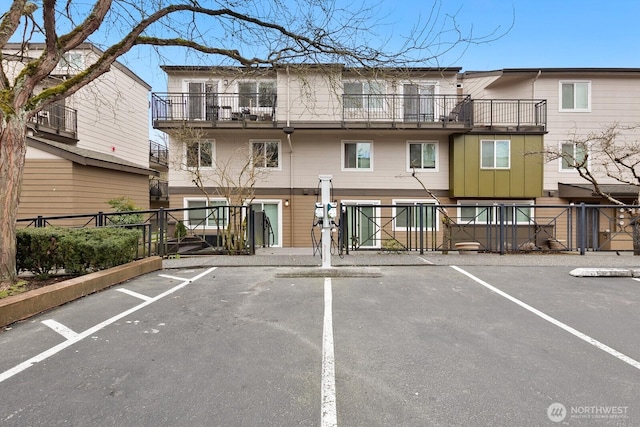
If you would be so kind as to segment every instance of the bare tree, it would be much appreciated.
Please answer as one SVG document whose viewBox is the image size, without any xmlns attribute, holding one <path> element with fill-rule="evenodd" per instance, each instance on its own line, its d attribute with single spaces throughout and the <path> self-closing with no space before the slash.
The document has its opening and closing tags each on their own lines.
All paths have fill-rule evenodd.
<svg viewBox="0 0 640 427">
<path fill-rule="evenodd" d="M 623 206 L 629 204 L 614 195 L 606 189 L 605 184 L 612 182 L 636 187 L 640 193 L 640 141 L 638 137 L 639 125 L 624 126 L 618 123 L 614 123 L 605 127 L 601 130 L 590 132 L 584 135 L 573 134 L 557 148 L 551 147 L 546 148 L 544 154 L 547 161 L 560 160 L 563 164 L 563 168 L 571 168 L 577 171 L 580 177 L 592 185 L 595 193 L 614 204 Z M 640 224 L 638 213 L 633 209 L 627 209 L 627 213 L 631 218 L 631 223 L 633 227 L 633 239 L 634 255 L 640 255 Z M 633 204 L 640 204 L 640 195 L 636 195 Z"/>
<path fill-rule="evenodd" d="M 396 48 L 387 49 L 376 33 L 384 25 L 377 20 L 377 9 L 364 6 L 354 12 L 354 5 L 349 3 L 344 10 L 331 0 L 303 0 L 293 3 L 280 0 L 259 0 L 250 2 L 182 0 L 167 3 L 159 0 L 94 0 L 90 6 L 83 2 L 48 0 L 33 2 L 26 0 L 12 0 L 3 4 L 9 7 L 0 15 L 0 45 L 3 49 L 0 65 L 0 284 L 5 286 L 15 280 L 15 228 L 26 149 L 27 122 L 43 108 L 71 95 L 109 71 L 112 64 L 136 46 L 150 46 L 158 50 L 175 47 L 212 56 L 214 62 L 248 66 L 282 64 L 298 62 L 315 63 L 335 62 L 366 67 L 437 63 L 438 58 L 460 46 L 462 50 L 472 44 L 486 42 L 501 36 L 499 29 L 479 38 L 471 30 L 462 32 L 454 16 L 443 13 L 441 0 L 435 0 L 424 17 L 420 17 L 410 33 L 400 37 L 402 44 Z M 68 53 L 86 41 L 102 46 L 103 52 L 96 60 L 66 80 L 47 85 L 47 89 L 40 90 L 42 84 Z M 44 48 L 39 56 L 31 58 L 25 53 L 30 42 L 44 42 Z M 7 43 L 16 41 L 21 47 L 12 55 L 5 54 Z M 20 69 L 8 65 L 16 60 L 24 64 Z"/>
<path fill-rule="evenodd" d="M 184 151 L 174 155 L 173 169 L 186 174 L 198 190 L 202 193 L 206 200 L 206 206 L 210 206 L 212 197 L 216 196 L 224 199 L 229 206 L 224 209 L 224 213 L 217 216 L 223 219 L 222 224 L 226 224 L 222 233 L 217 233 L 223 237 L 223 244 L 225 249 L 233 253 L 241 252 L 245 247 L 246 225 L 247 218 L 242 216 L 242 207 L 249 206 L 255 198 L 256 184 L 267 179 L 269 172 L 268 165 L 271 159 L 265 150 L 259 150 L 250 144 L 237 148 L 233 154 L 222 159 L 215 158 L 209 140 L 205 138 L 204 133 L 201 129 L 190 127 L 184 127 L 171 132 L 172 140 L 177 143 L 175 149 Z"/>
</svg>

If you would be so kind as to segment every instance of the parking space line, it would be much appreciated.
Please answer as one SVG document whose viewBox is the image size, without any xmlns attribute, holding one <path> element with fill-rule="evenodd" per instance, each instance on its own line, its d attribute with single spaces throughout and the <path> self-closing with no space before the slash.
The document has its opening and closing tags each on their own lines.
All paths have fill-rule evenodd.
<svg viewBox="0 0 640 427">
<path fill-rule="evenodd" d="M 45 319 L 41 323 L 49 327 L 64 337 L 65 339 L 70 340 L 74 339 L 79 335 L 69 328 L 58 322 L 52 319 Z"/>
<path fill-rule="evenodd" d="M 183 278 L 175 276 L 163 274 L 159 274 L 160 277 L 177 280 L 180 281 L 188 281 L 192 279 Z"/>
<path fill-rule="evenodd" d="M 495 287 L 462 269 L 456 266 L 451 266 L 452 268 L 490 290 L 499 295 L 507 299 L 525 309 L 541 318 L 573 335 L 586 342 L 626 363 L 637 369 L 640 369 L 640 363 L 634 359 L 581 332 L 563 323 L 501 290 Z"/>
<path fill-rule="evenodd" d="M 205 276 L 218 267 L 213 267 L 189 279 L 185 279 L 179 284 L 153 298 L 100 323 L 53 347 L 39 354 L 0 374 L 0 383 L 10 378 L 27 369 L 35 364 L 43 361 L 72 345 L 94 334 L 107 326 L 169 295 L 183 288 L 193 282 Z"/>
<path fill-rule="evenodd" d="M 148 301 L 152 299 L 152 297 L 147 296 L 125 288 L 119 288 L 115 290 L 137 298 L 146 301 Z"/>
<path fill-rule="evenodd" d="M 334 348 L 332 316 L 332 287 L 331 278 L 325 278 L 324 283 L 324 311 L 323 334 L 322 378 L 321 383 L 321 427 L 337 427 L 336 393 L 335 386 L 335 365 Z"/>
</svg>

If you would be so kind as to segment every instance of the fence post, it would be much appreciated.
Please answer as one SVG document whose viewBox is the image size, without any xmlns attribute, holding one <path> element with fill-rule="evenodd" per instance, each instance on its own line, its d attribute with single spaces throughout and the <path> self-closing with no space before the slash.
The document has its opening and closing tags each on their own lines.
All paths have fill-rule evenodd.
<svg viewBox="0 0 640 427">
<path fill-rule="evenodd" d="M 248 235 L 248 240 L 249 250 L 251 255 L 255 255 L 256 250 L 255 245 L 255 232 L 256 232 L 254 211 L 252 205 L 249 204 L 247 207 L 248 211 L 248 225 L 247 229 Z"/>
<path fill-rule="evenodd" d="M 157 214 L 158 216 L 158 253 L 160 257 L 164 257 L 165 253 L 165 245 L 164 245 L 166 225 L 165 222 L 165 213 L 163 207 L 160 208 Z"/>
<path fill-rule="evenodd" d="M 424 254 L 423 236 L 424 230 L 424 221 L 423 223 L 424 215 L 424 206 L 421 202 L 418 206 L 419 206 L 419 222 L 420 226 L 419 227 L 420 231 L 419 233 L 419 237 L 420 255 Z M 435 218 L 436 217 L 432 215 L 432 217 L 434 217 Z"/>
<path fill-rule="evenodd" d="M 586 210 L 586 206 L 584 202 L 580 204 L 580 228 L 579 232 L 580 237 L 579 246 L 580 255 L 585 255 L 586 249 L 586 237 L 587 231 Z"/>
<path fill-rule="evenodd" d="M 501 255 L 505 255 L 505 205 L 500 203 L 499 208 L 499 251 Z"/>
<path fill-rule="evenodd" d="M 36 227 L 38 228 L 43 227 L 44 220 L 42 215 L 38 215 L 36 222 Z"/>
<path fill-rule="evenodd" d="M 104 215 L 102 211 L 99 211 L 96 217 L 96 222 L 97 222 L 96 226 L 98 227 L 102 227 L 104 224 Z"/>
</svg>

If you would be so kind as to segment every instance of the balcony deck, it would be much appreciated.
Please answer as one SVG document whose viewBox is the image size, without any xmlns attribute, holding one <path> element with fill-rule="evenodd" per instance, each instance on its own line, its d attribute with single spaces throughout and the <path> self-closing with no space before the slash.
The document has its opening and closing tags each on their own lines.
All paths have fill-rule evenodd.
<svg viewBox="0 0 640 427">
<path fill-rule="evenodd" d="M 305 108 L 303 113 L 289 114 L 278 106 L 275 96 L 271 99 L 259 98 L 259 94 L 200 94 L 178 93 L 153 93 L 152 98 L 152 115 L 154 129 L 169 129 L 184 126 L 186 122 L 191 127 L 206 129 L 216 128 L 227 129 L 280 129 L 288 125 L 300 129 L 426 129 L 453 132 L 546 132 L 546 100 L 474 100 L 464 95 L 343 95 L 338 106 L 316 105 L 314 109 Z M 258 99 L 255 107 L 242 99 Z"/>
<path fill-rule="evenodd" d="M 77 110 L 58 104 L 53 104 L 44 108 L 31 118 L 28 126 L 34 131 L 35 135 L 44 138 L 66 143 L 74 143 L 78 141 L 77 128 Z"/>
</svg>

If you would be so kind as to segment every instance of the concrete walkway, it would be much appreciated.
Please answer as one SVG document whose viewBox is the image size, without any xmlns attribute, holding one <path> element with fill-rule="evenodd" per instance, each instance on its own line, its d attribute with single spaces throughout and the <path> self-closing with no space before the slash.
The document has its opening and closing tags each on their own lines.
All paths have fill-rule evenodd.
<svg viewBox="0 0 640 427">
<path fill-rule="evenodd" d="M 333 254 L 331 261 L 331 267 L 418 266 L 442 266 L 455 265 L 460 266 L 483 265 L 508 266 L 566 266 L 573 269 L 589 269 L 585 276 L 632 276 L 634 269 L 640 271 L 640 257 L 634 257 L 631 252 L 620 252 L 620 256 L 613 252 L 588 252 L 582 256 L 575 252 L 500 254 L 458 254 L 456 250 L 445 254 L 438 252 L 426 252 L 421 255 L 417 252 L 388 252 L 387 251 L 356 251 L 342 257 Z M 318 253 L 314 256 L 312 248 L 261 248 L 252 256 L 243 255 L 233 256 L 185 256 L 163 260 L 163 268 L 170 269 L 217 266 L 232 267 L 248 266 L 255 267 L 263 266 L 284 267 L 320 267 L 323 261 Z"/>
</svg>

